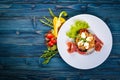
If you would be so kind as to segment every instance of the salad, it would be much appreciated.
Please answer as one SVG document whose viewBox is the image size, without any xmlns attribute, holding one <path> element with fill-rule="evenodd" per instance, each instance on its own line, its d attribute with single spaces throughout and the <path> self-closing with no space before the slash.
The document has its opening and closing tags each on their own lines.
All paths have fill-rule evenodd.
<svg viewBox="0 0 120 80">
<path fill-rule="evenodd" d="M 98 51 L 98 52 L 102 49 L 103 43 L 94 33 L 89 30 L 89 26 L 90 27 L 87 22 L 80 20 L 76 20 L 78 21 L 74 21 L 76 22 L 72 25 L 71 26 L 70 30 L 66 32 L 66 34 L 70 39 L 71 37 L 71 40 L 67 42 L 68 49 L 66 50 L 70 53 L 77 52 L 80 54 L 82 54 L 86 55 L 92 53 L 94 51 Z"/>
</svg>

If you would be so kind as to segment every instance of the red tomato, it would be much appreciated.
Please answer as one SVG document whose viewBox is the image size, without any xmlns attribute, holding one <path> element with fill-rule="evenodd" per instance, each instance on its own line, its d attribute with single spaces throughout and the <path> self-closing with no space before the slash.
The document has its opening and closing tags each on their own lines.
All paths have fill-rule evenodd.
<svg viewBox="0 0 120 80">
<path fill-rule="evenodd" d="M 54 45 L 51 40 L 50 42 L 49 40 L 48 45 L 48 46 L 52 47 Z"/>
<path fill-rule="evenodd" d="M 50 41 L 49 40 L 51 39 L 48 39 L 46 36 L 45 39 L 46 41 Z"/>
<path fill-rule="evenodd" d="M 52 38 L 51 41 L 54 45 L 55 44 L 57 43 L 57 40 L 54 38 Z"/>
<path fill-rule="evenodd" d="M 51 33 L 48 33 L 46 36 L 46 38 L 50 39 L 54 37 L 55 36 Z"/>
</svg>

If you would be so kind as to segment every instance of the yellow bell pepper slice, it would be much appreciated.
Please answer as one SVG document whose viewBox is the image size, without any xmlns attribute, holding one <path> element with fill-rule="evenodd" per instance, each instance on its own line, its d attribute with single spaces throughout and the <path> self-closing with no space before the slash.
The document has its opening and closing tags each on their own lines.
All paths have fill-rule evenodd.
<svg viewBox="0 0 120 80">
<path fill-rule="evenodd" d="M 60 20 L 58 17 L 54 17 L 53 22 L 54 30 L 54 34 L 56 38 L 58 34 L 58 32 L 61 26 L 65 21 L 65 19 L 64 18 L 60 18 Z"/>
<path fill-rule="evenodd" d="M 59 30 L 62 25 L 66 20 L 60 16 L 62 16 L 63 13 L 65 17 L 66 15 L 67 17 L 67 13 L 64 11 L 62 11 L 59 16 L 60 17 L 54 17 L 53 21 L 54 33 L 55 37 L 57 37 L 58 33 Z"/>
</svg>

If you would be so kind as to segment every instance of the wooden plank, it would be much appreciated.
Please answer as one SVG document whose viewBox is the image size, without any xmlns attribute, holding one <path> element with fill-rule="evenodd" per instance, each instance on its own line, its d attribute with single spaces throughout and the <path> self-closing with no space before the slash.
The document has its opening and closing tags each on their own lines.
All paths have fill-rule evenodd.
<svg viewBox="0 0 120 80">
<path fill-rule="evenodd" d="M 34 77 L 38 78 L 36 77 L 44 78 L 48 77 L 46 78 L 56 78 L 54 79 L 59 78 L 66 78 L 64 79 L 70 78 L 77 79 L 75 78 L 80 79 L 118 79 L 119 77 L 119 73 L 118 73 L 110 74 L 112 73 L 104 74 L 105 73 L 99 74 L 89 74 L 88 75 L 89 71 L 86 71 L 83 73 L 84 72 L 79 70 L 78 72 L 74 72 L 74 70 L 72 73 L 68 71 L 63 72 L 57 71 L 48 72 L 44 71 L 45 72 L 41 71 L 32 71 L 32 75 L 31 72 L 31 71 L 22 70 L 18 70 L 18 72 L 16 72 L 16 70 L 11 71 L 9 70 L 6 71 L 6 70 L 2 71 L 0 72 L 0 74 L 1 72 L 3 76 L 7 76 L 14 77 L 15 75 L 16 74 L 17 74 L 15 78 L 20 77 L 24 77 L 29 78 L 33 77 L 36 78 Z M 102 71 L 98 71 L 98 73 L 100 72 Z M 12 76 L 9 75 L 12 74 Z M 91 72 L 93 72 L 92 70 Z"/>
<path fill-rule="evenodd" d="M 33 5 L 30 5 L 28 4 L 28 5 L 23 5 L 22 4 L 20 5 L 20 4 L 18 6 L 14 7 L 16 4 L 12 5 L 12 7 L 9 8 L 4 11 L 4 10 L 1 10 L 0 12 L 1 12 L 1 16 L 37 16 L 38 17 L 38 16 L 48 16 L 50 14 L 48 13 L 48 6 L 51 6 L 52 9 L 55 10 L 56 13 L 60 12 L 60 9 L 61 7 L 58 7 L 58 6 L 62 6 L 62 10 L 63 8 L 68 8 L 68 11 L 70 13 L 74 11 L 74 12 L 78 12 L 79 14 L 85 12 L 86 8 L 85 9 L 83 8 L 84 5 L 82 6 L 82 5 L 78 5 L 77 3 L 76 5 L 72 5 L 71 7 L 70 5 L 63 6 L 63 5 L 52 5 L 52 4 L 46 4 L 49 5 L 46 7 L 43 4 L 40 4 L 40 5 L 34 5 L 35 7 L 33 11 L 32 8 Z M 88 5 L 87 13 L 93 14 L 97 16 L 100 16 L 101 17 L 101 16 L 108 19 L 110 17 L 111 19 L 112 17 L 119 17 L 119 11 L 120 11 L 120 9 L 119 9 L 119 5 L 115 4 L 111 6 L 111 5 L 100 5 L 98 6 L 98 5 L 93 5 L 93 4 L 90 4 Z M 97 13 L 99 12 L 99 9 L 100 11 L 105 12 L 98 15 Z M 74 10 L 79 9 L 80 11 L 78 12 L 78 10 L 77 11 Z M 71 11 L 69 9 L 74 9 L 73 11 Z M 107 14 L 112 14 L 112 15 L 107 15 Z M 78 6 L 80 6 L 80 10 Z M 44 15 L 41 15 L 41 14 L 44 14 Z M 57 9 L 55 9 L 57 7 Z M 59 8 L 59 10 L 57 10 Z M 7 12 L 9 12 L 8 14 Z M 71 14 L 70 16 L 72 16 Z M 75 6 L 75 9 L 74 9 Z M 26 7 L 26 6 L 28 6 Z M 42 8 L 40 9 L 40 8 Z M 41 12 L 41 11 L 43 11 Z M 22 12 L 20 13 L 20 12 Z M 93 12 L 95 12 L 93 13 Z M 3 14 L 5 14 L 3 15 Z M 77 6 L 76 5 L 77 5 Z M 27 7 L 28 7 L 28 8 Z M 66 10 L 66 9 L 65 9 Z M 70 12 L 69 11 L 70 11 Z M 96 14 L 95 13 L 96 13 Z M 77 14 L 76 14 L 77 15 Z"/>
<path fill-rule="evenodd" d="M 23 19 L 19 17 L 17 18 L 13 19 L 15 18 L 11 19 L 13 18 L 9 19 L 0 19 L 0 25 L 1 23 L 0 28 L 1 31 L 6 31 L 6 32 L 10 30 L 11 31 L 17 31 L 22 32 L 26 31 L 27 32 L 32 32 L 30 33 L 34 32 L 32 33 L 38 33 L 35 31 L 40 31 L 45 32 L 49 30 L 50 28 L 43 25 L 39 20 L 40 18 L 34 20 L 36 21 L 33 21 L 33 17 L 29 18 L 27 18 Z"/>
<path fill-rule="evenodd" d="M 120 7 L 119 9 L 120 5 L 118 4 L 109 5 L 111 4 L 105 4 L 101 5 L 100 3 L 100 5 L 94 4 L 89 4 L 87 9 L 87 13 L 93 14 L 102 18 L 107 18 L 105 19 L 112 18 L 119 18 L 120 16 L 119 17 Z M 101 14 L 99 14 L 99 11 L 101 11 Z M 111 15 L 108 15 L 109 14 Z"/>
<path fill-rule="evenodd" d="M 25 45 L 21 46 L 23 45 L 6 45 L 6 47 L 4 43 L 4 46 L 1 45 L 0 49 L 1 47 L 0 52 L 0 56 L 7 57 L 32 57 L 36 56 L 39 57 L 43 52 L 43 50 L 47 50 L 46 49 L 45 45 L 40 44 L 42 45 L 36 45 L 32 46 L 34 45 L 30 45 L 26 43 L 24 43 L 28 45 Z"/>
<path fill-rule="evenodd" d="M 6 5 L 2 5 L 0 11 L 0 16 L 4 17 L 8 16 L 6 17 L 12 17 L 10 16 L 17 17 L 22 16 L 27 17 L 25 16 L 29 17 L 30 15 L 30 17 L 34 16 L 39 17 L 45 16 L 49 16 L 48 8 L 51 8 L 55 14 L 60 15 L 58 13 L 62 11 L 60 10 L 67 10 L 68 8 L 68 12 L 71 11 L 69 12 L 74 12 L 81 13 L 85 12 L 86 8 L 86 5 L 84 4 L 70 4 L 72 5 L 68 4 L 63 5 L 65 4 L 45 4 L 47 5 L 41 4 L 14 4 L 8 5 L 4 4 Z"/>
<path fill-rule="evenodd" d="M 57 3 L 76 3 L 80 2 L 80 0 L 57 0 Z"/>
<path fill-rule="evenodd" d="M 54 63 L 50 64 L 50 63 L 46 65 L 43 65 L 42 62 L 44 60 L 38 57 L 8 57 L 10 58 L 6 57 L 2 57 L 0 58 L 1 70 L 2 68 L 5 69 L 10 69 L 17 70 L 15 69 L 29 70 L 40 70 L 44 71 L 51 70 L 51 71 L 56 69 L 57 70 L 61 70 L 65 69 L 63 70 L 71 68 L 70 66 L 66 65 L 66 62 L 65 64 L 61 58 L 54 58 L 50 61 Z"/>
<path fill-rule="evenodd" d="M 23 4 L 28 3 L 56 3 L 57 0 L 1 0 L 0 3 L 25 3 Z"/>
<path fill-rule="evenodd" d="M 12 57 L 0 57 L 0 69 L 1 69 L 5 70 L 3 69 L 16 70 L 20 70 L 18 69 L 23 70 L 35 70 L 46 71 L 50 70 L 51 71 L 60 71 L 58 70 L 64 71 L 64 70 L 66 71 L 71 71 L 69 72 L 74 71 L 76 72 L 80 70 L 71 67 L 63 61 L 61 57 L 55 57 L 51 60 L 49 64 L 45 65 L 42 64 L 43 59 L 39 57 L 14 57 L 10 56 Z M 120 72 L 120 68 L 119 70 L 120 64 L 120 60 L 119 58 L 115 58 L 109 57 L 103 64 L 98 67 L 94 68 L 96 69 L 92 69 L 89 71 L 96 71 L 96 70 L 101 72 L 103 73 L 107 71 L 108 72 Z M 98 72 L 99 73 L 94 73 L 90 72 L 87 74 L 102 74 Z M 110 56 L 112 56 L 111 54 Z M 119 56 L 120 58 L 120 55 Z"/>
<path fill-rule="evenodd" d="M 120 3 L 120 0 L 81 0 L 82 3 L 99 3 L 97 4 L 102 3 Z"/>
<path fill-rule="evenodd" d="M 82 3 L 80 2 L 85 3 L 116 3 L 120 2 L 120 0 L 19 0 L 21 1 L 17 0 L 1 0 L 0 3 L 25 3 L 23 4 L 28 3 L 38 3 L 36 4 L 41 3 L 45 4 L 50 3 L 54 3 L 52 4 L 57 3 L 79 3 L 77 2 Z"/>
<path fill-rule="evenodd" d="M 45 15 L 43 16 L 47 16 L 50 14 L 47 12 L 49 7 L 45 7 L 45 6 L 41 4 L 39 5 L 34 5 L 37 6 L 35 10 L 30 10 L 33 8 L 31 8 L 29 4 L 29 6 L 20 4 L 19 3 L 18 7 L 10 7 L 12 8 L 8 9 L 8 11 L 6 10 L 5 12 L 1 10 L 1 16 L 14 16 L 12 15 L 17 16 L 31 16 L 29 15 L 34 16 L 39 16 L 37 15 L 42 16 L 44 15 L 40 15 L 43 14 Z M 98 14 L 95 16 L 101 16 L 105 18 L 111 17 L 109 18 L 120 16 L 118 14 L 120 10 L 119 7 L 120 5 L 116 4 L 113 5 L 109 4 L 101 5 L 89 4 L 88 6 L 87 13 L 96 14 L 94 13 Z M 54 9 L 58 6 L 60 5 L 58 5 L 46 4 L 47 6 L 51 6 L 51 7 L 56 13 L 56 9 Z M 59 6 L 63 6 L 63 8 L 68 8 L 68 13 L 70 8 L 71 10 L 74 6 L 75 5 L 71 6 L 69 5 L 66 7 L 65 5 L 65 7 L 62 5 Z M 82 10 L 82 7 L 83 9 L 82 4 L 80 8 L 79 14 L 84 12 Z M 102 13 L 98 15 L 99 10 L 100 11 L 102 11 Z M 111 14 L 112 15 L 107 15 L 107 13 Z M 6 13 L 9 11 L 9 14 Z M 16 5 L 18 4 L 15 4 L 12 6 Z M 40 10 L 39 8 L 41 7 L 41 8 Z M 38 8 L 39 9 L 38 11 L 37 8 Z M 77 13 L 78 11 L 78 10 L 76 11 Z M 78 8 L 77 6 L 76 9 Z M 61 9 L 57 10 L 58 11 Z M 72 12 L 75 10 L 71 11 Z M 76 5 L 78 5 L 77 3 Z M 19 13 L 20 12 L 22 13 Z M 17 14 L 18 13 L 20 14 Z"/>
</svg>

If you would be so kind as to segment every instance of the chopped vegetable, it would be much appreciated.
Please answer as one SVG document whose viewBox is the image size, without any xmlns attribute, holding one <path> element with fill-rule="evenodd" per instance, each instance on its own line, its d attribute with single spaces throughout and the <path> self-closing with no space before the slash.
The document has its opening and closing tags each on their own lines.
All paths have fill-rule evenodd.
<svg viewBox="0 0 120 80">
<path fill-rule="evenodd" d="M 67 13 L 64 11 L 62 11 L 59 15 L 59 17 L 55 16 L 51 9 L 49 8 L 50 15 L 53 17 L 53 20 L 51 20 L 44 16 L 43 18 L 48 22 L 43 21 L 45 20 L 40 19 L 40 23 L 41 22 L 46 25 L 52 27 L 54 30 L 53 35 L 54 33 L 55 38 L 56 36 L 57 38 L 58 32 L 62 24 L 66 21 L 62 16 L 63 14 L 63 16 L 67 16 Z"/>
<path fill-rule="evenodd" d="M 56 50 L 57 52 L 57 45 L 53 45 L 52 47 L 48 47 L 48 50 L 54 50 L 55 51 Z"/>
<path fill-rule="evenodd" d="M 46 38 L 50 39 L 54 37 L 55 36 L 51 33 L 48 33 L 46 36 Z"/>
<path fill-rule="evenodd" d="M 48 43 L 48 46 L 52 47 L 54 45 L 50 40 Z"/>
<path fill-rule="evenodd" d="M 48 50 L 45 50 L 43 54 L 42 53 L 41 58 L 44 58 L 44 60 L 43 64 L 47 64 L 53 56 L 55 56 L 58 51 L 57 50 L 57 38 L 58 32 L 63 23 L 66 21 L 62 16 L 63 14 L 63 16 L 67 16 L 67 13 L 64 11 L 62 11 L 59 15 L 59 17 L 55 16 L 55 15 L 49 7 L 49 9 L 50 15 L 54 18 L 52 20 L 44 16 L 44 18 L 43 16 L 44 20 L 40 19 L 40 22 L 46 25 L 51 27 L 52 29 L 50 31 L 49 30 L 47 34 L 45 34 L 45 40 Z"/>
<path fill-rule="evenodd" d="M 60 18 L 60 21 L 58 17 L 54 17 L 53 22 L 54 30 L 54 34 L 56 38 L 58 34 L 58 31 L 61 26 L 65 21 L 65 19 L 64 18 Z"/>
<path fill-rule="evenodd" d="M 51 41 L 54 45 L 55 44 L 57 43 L 57 40 L 54 38 L 52 38 Z"/>
<path fill-rule="evenodd" d="M 59 16 L 60 17 L 54 17 L 53 22 L 54 30 L 54 34 L 56 38 L 58 34 L 58 31 L 61 26 L 66 20 L 63 18 L 62 19 L 62 15 L 67 16 L 67 13 L 64 11 L 62 11 Z"/>
<path fill-rule="evenodd" d="M 51 46 L 56 45 L 57 41 L 55 37 L 52 32 L 53 31 L 50 31 L 46 34 L 45 35 L 46 43 L 48 47 L 53 47 Z"/>
</svg>

